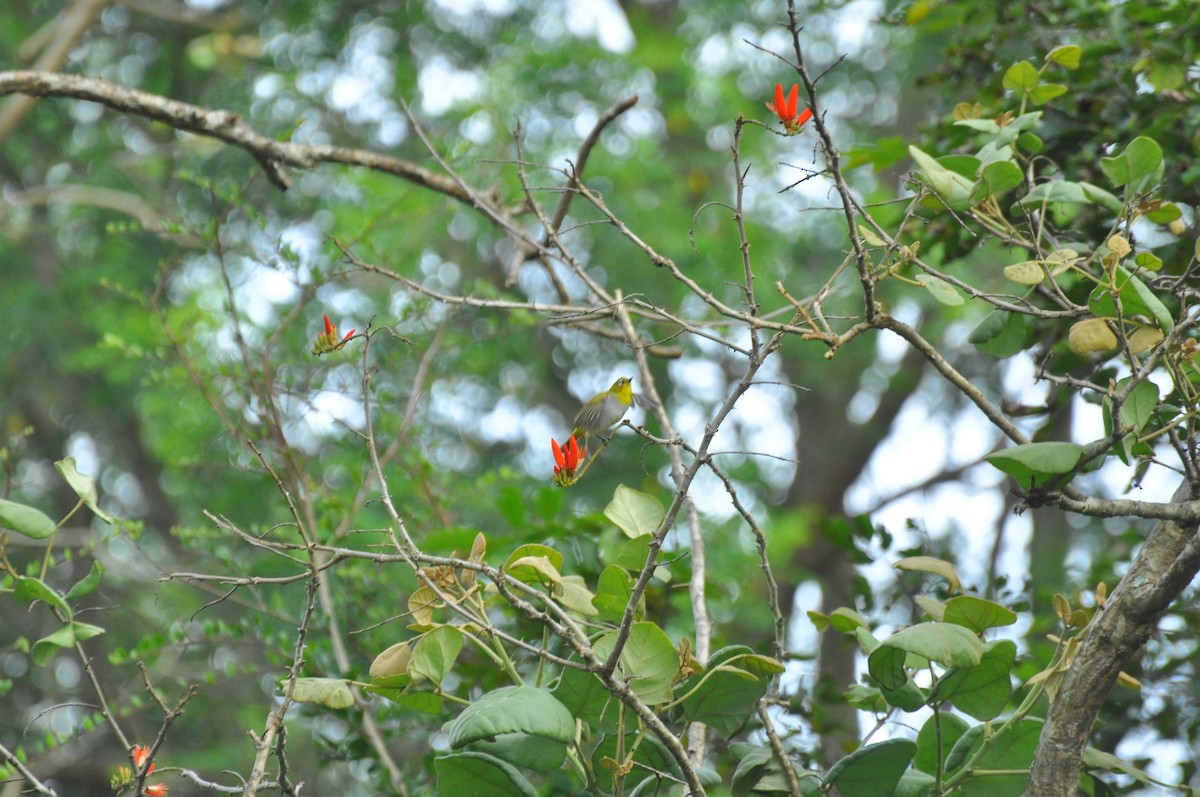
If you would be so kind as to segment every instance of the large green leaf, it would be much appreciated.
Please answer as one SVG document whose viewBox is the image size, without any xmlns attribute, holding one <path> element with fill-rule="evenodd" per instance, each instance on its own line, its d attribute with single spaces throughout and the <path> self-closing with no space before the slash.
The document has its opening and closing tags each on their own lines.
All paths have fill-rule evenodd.
<svg viewBox="0 0 1200 797">
<path fill-rule="evenodd" d="M 1026 344 L 1026 323 L 1023 315 L 1000 310 L 993 310 L 973 329 L 967 340 L 980 352 L 998 358 L 1006 358 L 1023 349 Z"/>
<path fill-rule="evenodd" d="M 1030 489 L 1034 486 L 1041 486 L 1055 478 L 1070 473 L 1076 468 L 1084 450 L 1083 446 L 1068 442 L 1039 442 L 1021 445 L 992 454 L 985 458 L 987 462 L 1014 478 L 1023 488 Z"/>
<path fill-rule="evenodd" d="M 495 738 L 477 740 L 469 745 L 471 750 L 490 754 L 510 764 L 542 773 L 552 772 L 562 767 L 567 755 L 568 747 L 566 743 L 550 740 L 545 737 L 522 733 L 498 734 Z"/>
<path fill-rule="evenodd" d="M 463 645 L 462 633 L 452 626 L 441 626 L 421 636 L 414 645 L 407 672 L 416 680 L 423 678 L 438 686 L 450 671 Z"/>
<path fill-rule="evenodd" d="M 978 720 L 987 721 L 997 717 L 1007 704 L 1011 695 L 1011 672 L 1016 653 L 1016 644 L 1010 640 L 996 640 L 985 645 L 979 663 L 973 667 L 952 669 L 937 680 L 931 691 L 931 700 L 951 701 L 957 709 Z"/>
<path fill-rule="evenodd" d="M 1145 283 L 1122 266 L 1118 265 L 1114 273 L 1115 287 L 1119 295 L 1122 307 L 1122 314 L 1127 320 L 1130 316 L 1141 315 L 1152 317 L 1163 332 L 1170 332 L 1174 326 L 1174 320 L 1168 308 Z M 1089 297 L 1089 309 L 1097 316 L 1103 318 L 1116 318 L 1118 315 L 1113 297 L 1113 289 L 1107 286 L 1098 286 Z"/>
<path fill-rule="evenodd" d="M 631 596 L 634 580 L 625 569 L 614 565 L 610 565 L 601 572 L 597 584 L 597 590 L 592 602 L 600 619 L 607 622 L 618 623 L 623 617 L 627 605 Z"/>
<path fill-rule="evenodd" d="M 754 654 L 750 648 L 743 646 L 731 646 L 719 650 L 711 656 L 704 671 L 684 681 L 676 690 L 679 695 L 691 693 L 681 704 L 687 720 L 705 722 L 727 739 L 731 739 L 754 713 L 757 702 L 767 690 L 771 675 L 782 672 L 783 667 L 772 659 Z"/>
<path fill-rule="evenodd" d="M 1119 156 L 1100 158 L 1101 169 L 1114 187 L 1129 185 L 1134 190 L 1140 190 L 1148 184 L 1156 181 L 1161 176 L 1163 168 L 1163 155 L 1161 147 L 1155 140 L 1144 136 L 1139 136 L 1129 143 Z"/>
<path fill-rule="evenodd" d="M 625 645 L 620 655 L 618 671 L 621 678 L 628 682 L 633 692 L 652 706 L 668 702 L 672 699 L 672 686 L 679 669 L 678 654 L 666 633 L 652 622 L 639 622 L 632 625 Z M 618 633 L 614 631 L 605 634 L 596 639 L 593 645 L 596 655 L 605 660 L 612 652 Z"/>
<path fill-rule="evenodd" d="M 7 528 L 35 539 L 46 539 L 54 533 L 56 525 L 49 517 L 35 508 L 4 499 L 0 499 L 0 527 Z"/>
<path fill-rule="evenodd" d="M 959 596 L 946 601 L 942 621 L 961 625 L 980 634 L 990 628 L 1010 625 L 1016 622 L 1017 616 L 1013 611 L 996 603 L 972 596 Z"/>
<path fill-rule="evenodd" d="M 939 756 L 943 763 L 957 741 L 970 727 L 968 722 L 956 714 L 945 711 L 939 711 L 935 715 L 928 718 L 919 730 L 916 741 L 917 747 L 913 760 L 913 767 L 926 773 L 935 774 L 938 770 L 938 762 Z"/>
<path fill-rule="evenodd" d="M 979 179 L 970 198 L 971 202 L 976 204 L 987 198 L 1011 189 L 1019 185 L 1025 177 L 1018 166 L 1007 160 L 994 160 L 984 165 L 980 173 Z"/>
<path fill-rule="evenodd" d="M 908 739 L 891 739 L 886 741 L 865 746 L 836 762 L 830 769 L 823 782 L 826 787 L 835 786 L 842 797 L 892 797 L 898 782 L 915 754 L 916 744 Z"/>
<path fill-rule="evenodd" d="M 966 210 L 970 205 L 970 198 L 974 189 L 974 182 L 940 163 L 938 160 L 912 145 L 907 148 L 921 174 L 923 182 L 933 191 L 953 210 Z"/>
<path fill-rule="evenodd" d="M 662 505 L 655 497 L 637 491 L 623 485 L 618 485 L 611 501 L 604 509 L 604 514 L 628 537 L 632 539 L 651 534 L 657 530 L 665 515 Z"/>
<path fill-rule="evenodd" d="M 902 630 L 882 641 L 868 656 L 868 669 L 872 677 L 885 689 L 898 689 L 909 678 L 904 666 L 909 653 L 949 667 L 973 667 L 979 663 L 983 644 L 975 634 L 960 626 L 947 623 L 929 622 L 918 624 Z"/>
<path fill-rule="evenodd" d="M 631 754 L 634 765 L 624 779 L 624 790 L 627 794 L 640 783 L 651 780 L 647 785 L 652 787 L 658 779 L 657 773 L 667 773 L 678 777 L 679 767 L 663 744 L 653 735 L 627 731 L 623 735 L 612 733 L 606 734 L 596 746 L 592 753 L 592 761 L 597 783 L 603 793 L 613 792 L 614 766 L 624 762 L 619 761 L 618 742 L 622 742 L 625 759 L 629 758 Z"/>
<path fill-rule="evenodd" d="M 538 797 L 538 792 L 517 768 L 500 759 L 486 753 L 466 751 L 453 753 L 435 758 L 434 762 L 437 775 L 437 794 L 441 797 Z"/>
<path fill-rule="evenodd" d="M 596 675 L 576 668 L 564 668 L 558 682 L 552 693 L 568 710 L 575 717 L 596 729 L 608 732 L 617 731 L 620 709 L 615 699 Z"/>
<path fill-rule="evenodd" d="M 976 759 L 970 759 L 985 741 L 984 734 L 973 732 L 983 726 L 975 726 L 960 738 L 951 753 L 951 759 L 960 764 L 968 760 L 973 760 L 973 770 L 1006 770 L 1022 774 L 971 777 L 951 793 L 955 797 L 1020 797 L 1027 789 L 1029 781 L 1028 770 L 1031 765 L 1043 724 L 1041 719 L 1025 719 L 986 739 L 987 748 Z"/>
<path fill-rule="evenodd" d="M 495 738 L 507 734 L 526 734 L 565 744 L 574 739 L 575 724 L 570 711 L 547 690 L 528 686 L 514 686 L 497 689 L 485 694 L 462 711 L 449 726 L 448 735 L 451 748 L 457 749 L 476 741 Z"/>
<path fill-rule="evenodd" d="M 58 609 L 65 618 L 70 616 L 71 612 L 67 603 L 62 596 L 39 579 L 32 577 L 17 577 L 13 589 L 13 595 L 16 599 L 27 602 L 40 600 Z"/>
</svg>

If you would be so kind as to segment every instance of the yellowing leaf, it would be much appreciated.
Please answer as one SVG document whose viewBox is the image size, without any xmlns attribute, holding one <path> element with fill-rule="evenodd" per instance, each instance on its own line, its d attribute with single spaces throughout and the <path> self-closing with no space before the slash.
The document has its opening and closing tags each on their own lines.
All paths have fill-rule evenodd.
<svg viewBox="0 0 1200 797">
<path fill-rule="evenodd" d="M 1124 257 L 1133 250 L 1127 239 L 1120 235 L 1113 235 L 1108 239 L 1107 244 L 1108 248 L 1120 258 Z"/>
<path fill-rule="evenodd" d="M 952 591 L 963 592 L 961 582 L 954 566 L 949 562 L 929 556 L 916 556 L 902 559 L 893 564 L 894 569 L 930 573 L 941 576 L 948 581 Z"/>
<path fill-rule="evenodd" d="M 1028 286 L 1038 285 L 1043 281 L 1045 273 L 1039 261 L 1031 260 L 1009 265 L 1004 268 L 1004 276 L 1009 280 L 1018 284 Z"/>
<path fill-rule="evenodd" d="M 1070 328 L 1068 338 L 1070 347 L 1073 352 L 1080 354 L 1114 350 L 1118 345 L 1117 338 L 1104 319 L 1096 318 L 1089 318 L 1076 323 Z"/>
<path fill-rule="evenodd" d="M 1131 354 L 1140 354 L 1152 348 L 1164 339 L 1164 334 L 1158 327 L 1150 326 L 1138 326 L 1128 337 Z"/>
</svg>

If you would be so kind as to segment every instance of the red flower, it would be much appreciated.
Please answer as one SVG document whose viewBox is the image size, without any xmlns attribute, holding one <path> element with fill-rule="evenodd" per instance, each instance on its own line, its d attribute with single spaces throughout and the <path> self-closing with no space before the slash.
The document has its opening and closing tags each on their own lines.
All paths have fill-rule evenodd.
<svg viewBox="0 0 1200 797">
<path fill-rule="evenodd" d="M 794 135 L 800 132 L 803 127 L 813 116 L 811 108 L 806 107 L 803 111 L 797 113 L 799 90 L 798 84 L 793 84 L 788 97 L 784 96 L 782 85 L 777 83 L 774 105 L 769 102 L 765 104 L 768 110 L 776 114 L 782 123 L 787 135 Z"/>
<path fill-rule="evenodd" d="M 565 444 L 561 446 L 552 438 L 552 451 L 556 464 L 554 468 L 554 482 L 560 486 L 566 486 L 573 482 L 576 470 L 580 462 L 586 459 L 587 451 L 579 448 L 575 437 L 572 435 Z"/>
<path fill-rule="evenodd" d="M 149 754 L 151 749 L 147 746 L 135 746 L 133 749 L 133 755 L 135 767 L 140 770 Z M 145 774 L 148 775 L 154 771 L 155 764 L 151 763 Z"/>
<path fill-rule="evenodd" d="M 132 752 L 135 766 L 140 771 L 150 753 L 150 747 L 138 745 L 134 747 Z M 147 797 L 166 797 L 169 789 L 167 784 L 158 784 L 148 785 L 143 789 L 143 794 Z M 155 768 L 155 763 L 151 762 L 145 772 L 145 776 L 151 774 Z"/>
<path fill-rule="evenodd" d="M 324 317 L 324 332 L 318 333 L 312 354 L 318 355 L 333 351 L 340 350 L 354 334 L 357 329 L 352 329 L 344 336 L 340 336 L 336 326 L 332 324 L 326 313 Z"/>
</svg>

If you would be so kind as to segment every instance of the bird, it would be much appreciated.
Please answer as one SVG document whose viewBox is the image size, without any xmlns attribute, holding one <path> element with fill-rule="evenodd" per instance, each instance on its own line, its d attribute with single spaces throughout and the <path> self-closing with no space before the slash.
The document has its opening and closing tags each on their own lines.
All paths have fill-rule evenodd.
<svg viewBox="0 0 1200 797">
<path fill-rule="evenodd" d="M 580 447 L 586 451 L 591 437 L 599 437 L 619 423 L 635 400 L 632 390 L 632 379 L 624 377 L 617 379 L 609 389 L 595 395 L 584 404 L 575 417 L 573 435 Z"/>
</svg>

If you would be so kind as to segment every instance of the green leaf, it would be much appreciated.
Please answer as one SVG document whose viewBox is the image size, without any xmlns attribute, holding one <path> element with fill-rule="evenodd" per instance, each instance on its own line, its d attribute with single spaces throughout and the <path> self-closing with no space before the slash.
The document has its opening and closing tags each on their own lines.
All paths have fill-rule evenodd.
<svg viewBox="0 0 1200 797">
<path fill-rule="evenodd" d="M 362 687 L 363 691 L 380 696 L 394 702 L 401 702 L 401 698 L 412 683 L 412 677 L 406 673 L 393 675 L 374 677 L 370 683 Z"/>
<path fill-rule="evenodd" d="M 615 700 L 598 677 L 591 673 L 573 668 L 564 668 L 558 682 L 553 691 L 554 696 L 566 707 L 571 714 L 593 728 L 606 732 L 613 732 L 617 731 L 618 711 Z"/>
<path fill-rule="evenodd" d="M 60 474 L 72 489 L 84 502 L 87 507 L 98 517 L 111 525 L 116 525 L 117 519 L 100 508 L 98 504 L 98 496 L 94 480 L 90 477 L 79 473 L 75 459 L 70 456 L 54 463 Z"/>
<path fill-rule="evenodd" d="M 1142 315 L 1153 317 L 1161 330 L 1169 333 L 1174 328 L 1174 321 L 1168 309 L 1148 286 L 1122 266 L 1118 265 L 1114 273 L 1114 281 L 1119 294 L 1124 316 Z M 1094 289 L 1089 298 L 1089 307 L 1096 316 L 1103 318 L 1116 318 L 1117 314 L 1111 287 L 1099 286 Z"/>
<path fill-rule="evenodd" d="M 35 642 L 31 650 L 31 657 L 35 666 L 43 666 L 51 660 L 58 649 L 70 648 L 74 646 L 76 639 L 75 631 L 73 623 L 68 623 L 49 635 Z"/>
<path fill-rule="evenodd" d="M 1163 267 L 1163 261 L 1152 253 L 1147 251 L 1138 253 L 1135 257 L 1135 263 L 1138 267 L 1157 272 Z"/>
<path fill-rule="evenodd" d="M 645 535 L 653 534 L 657 530 L 665 515 L 662 504 L 655 497 L 637 491 L 623 485 L 618 485 L 612 499 L 604 510 L 604 515 L 632 540 Z"/>
<path fill-rule="evenodd" d="M 1041 105 L 1046 103 L 1068 92 L 1067 86 L 1059 84 L 1048 83 L 1039 85 L 1030 92 L 1030 99 L 1034 104 Z"/>
<path fill-rule="evenodd" d="M 921 273 L 914 278 L 926 288 L 936 301 L 948 306 L 960 306 L 966 302 L 966 298 L 958 288 L 930 274 Z"/>
<path fill-rule="evenodd" d="M 408 669 L 409 674 L 413 676 L 414 680 L 427 679 L 436 686 L 440 686 L 441 682 L 450 672 L 463 645 L 462 633 L 454 627 L 443 625 L 422 635 L 414 646 Z"/>
<path fill-rule="evenodd" d="M 566 744 L 548 740 L 543 737 L 521 733 L 500 734 L 493 739 L 481 740 L 470 744 L 471 751 L 487 753 L 515 766 L 543 773 L 548 773 L 560 769 L 565 761 L 568 748 Z"/>
<path fill-rule="evenodd" d="M 1153 415 L 1159 399 L 1159 389 L 1157 385 L 1148 379 L 1142 379 L 1131 391 L 1129 395 L 1121 406 L 1119 417 L 1123 427 L 1134 433 L 1139 433 L 1145 426 Z M 1128 377 L 1117 383 L 1118 390 L 1123 390 L 1132 378 Z"/>
<path fill-rule="evenodd" d="M 704 671 L 684 681 L 676 690 L 680 695 L 691 693 L 681 705 L 687 720 L 705 722 L 727 739 L 731 739 L 754 713 L 757 703 L 769 686 L 769 676 L 782 671 L 782 667 L 772 660 L 753 654 L 750 648 L 743 646 L 731 646 L 719 650 L 711 656 Z M 774 666 L 765 666 L 768 661 Z"/>
<path fill-rule="evenodd" d="M 627 641 L 620 655 L 618 670 L 619 676 L 630 684 L 631 690 L 650 705 L 659 705 L 672 699 L 671 687 L 679 668 L 678 654 L 664 631 L 652 622 L 638 622 L 631 626 Z M 617 638 L 617 632 L 613 631 L 599 636 L 593 644 L 596 655 L 603 660 L 611 654 Z"/>
<path fill-rule="evenodd" d="M 908 149 L 923 178 L 923 182 L 933 191 L 953 210 L 966 210 L 969 206 L 969 200 L 974 188 L 974 182 L 960 174 L 944 166 L 936 159 L 911 144 Z"/>
<path fill-rule="evenodd" d="M 958 715 L 941 710 L 936 714 L 928 718 L 919 731 L 916 740 L 917 748 L 912 765 L 917 769 L 926 773 L 935 774 L 938 770 L 937 765 L 939 756 L 938 735 L 940 721 L 940 732 L 941 742 L 940 755 L 943 762 L 957 741 L 969 729 L 969 723 Z"/>
<path fill-rule="evenodd" d="M 955 668 L 944 674 L 934 685 L 931 691 L 931 700 L 951 701 L 958 710 L 978 720 L 987 721 L 996 718 L 1007 704 L 1011 695 L 1011 672 L 1016 653 L 1015 643 L 1010 640 L 1000 640 L 987 643 L 984 647 L 979 664 L 969 668 Z"/>
<path fill-rule="evenodd" d="M 1036 69 L 1028 61 L 1022 60 L 1009 67 L 1004 74 L 1002 83 L 1004 90 L 1027 92 L 1037 87 L 1040 79 Z"/>
<path fill-rule="evenodd" d="M 971 758 L 984 742 L 981 726 L 973 726 L 970 731 L 962 736 L 953 748 L 950 759 L 955 761 L 958 767 L 970 759 L 974 770 L 1005 770 L 1021 772 L 1022 774 L 973 777 L 963 783 L 962 793 L 975 797 L 1020 797 L 1026 790 L 1029 780 L 1027 771 L 1031 765 L 1043 724 L 1040 719 L 1024 719 L 1000 733 L 992 735 L 987 741 L 987 748 L 981 752 L 978 758 Z"/>
<path fill-rule="evenodd" d="M 101 627 L 73 620 L 72 624 L 76 640 L 83 641 L 105 633 L 105 629 Z"/>
<path fill-rule="evenodd" d="M 49 537 L 54 533 L 56 526 L 52 520 L 37 509 L 4 499 L 0 499 L 0 527 L 9 529 L 35 539 L 44 539 Z"/>
<path fill-rule="evenodd" d="M 524 583 L 529 584 L 552 586 L 556 594 L 561 591 L 563 583 L 563 577 L 548 557 L 542 556 L 525 556 L 509 562 L 504 569 L 507 574 Z"/>
<path fill-rule="evenodd" d="M 1022 207 L 1039 206 L 1045 203 L 1061 203 L 1090 204 L 1094 202 L 1079 183 L 1056 179 L 1051 181 L 1040 183 L 1032 188 L 1017 204 Z"/>
<path fill-rule="evenodd" d="M 1140 136 L 1131 141 L 1119 156 L 1101 158 L 1100 163 L 1101 169 L 1114 187 L 1130 185 L 1136 190 L 1144 187 L 1144 183 L 1156 180 L 1162 169 L 1163 163 L 1163 156 L 1161 148 L 1155 140 L 1144 136 Z"/>
<path fill-rule="evenodd" d="M 1113 772 L 1117 772 L 1131 777 L 1148 787 L 1162 785 L 1146 772 L 1113 755 L 1089 746 L 1084 748 L 1081 761 L 1083 767 L 1087 769 L 1098 769 Z"/>
<path fill-rule="evenodd" d="M 60 610 L 68 619 L 72 614 L 67 603 L 61 595 L 38 579 L 31 577 L 16 577 L 13 593 L 16 599 L 26 602 L 31 602 L 35 600 L 40 600 Z"/>
<path fill-rule="evenodd" d="M 1113 213 L 1119 215 L 1124 212 L 1124 203 L 1114 195 L 1103 189 L 1088 182 L 1082 181 L 1078 185 L 1090 203 L 1101 206 Z"/>
<path fill-rule="evenodd" d="M 999 358 L 1007 358 L 1024 348 L 1026 341 L 1026 325 L 1023 315 L 1000 310 L 993 310 L 971 331 L 968 340 L 980 353 Z"/>
<path fill-rule="evenodd" d="M 70 588 L 65 597 L 68 601 L 79 599 L 85 597 L 96 589 L 104 572 L 104 567 L 98 560 L 94 560 L 92 564 L 89 572 L 84 578 L 77 582 Z"/>
<path fill-rule="evenodd" d="M 836 762 L 830 769 L 823 782 L 825 788 L 835 786 L 842 797 L 892 797 L 896 786 L 916 751 L 916 743 L 906 739 L 891 739 L 886 741 L 865 746 Z"/>
<path fill-rule="evenodd" d="M 570 711 L 547 690 L 528 686 L 514 686 L 501 688 L 488 692 L 465 708 L 449 726 L 448 735 L 451 748 L 456 750 L 475 741 L 495 738 L 502 735 L 519 733 L 567 744 L 574 739 L 575 723 Z"/>
<path fill-rule="evenodd" d="M 975 634 L 962 626 L 945 623 L 925 622 L 902 630 L 881 642 L 868 656 L 868 669 L 871 676 L 885 689 L 896 689 L 903 685 L 909 677 L 905 667 L 909 654 L 950 667 L 973 667 L 979 663 L 983 644 Z"/>
<path fill-rule="evenodd" d="M 624 615 L 625 610 L 631 596 L 634 579 L 626 570 L 615 565 L 610 565 L 601 572 L 597 584 L 597 591 L 592 603 L 602 621 L 616 623 L 620 622 Z"/>
<path fill-rule="evenodd" d="M 1051 50 L 1045 57 L 1046 63 L 1054 63 L 1071 70 L 1077 69 L 1081 61 L 1082 49 L 1077 45 L 1062 45 Z"/>
<path fill-rule="evenodd" d="M 990 464 L 1011 476 L 1025 489 L 1030 489 L 1036 485 L 1043 485 L 1054 477 L 1069 474 L 1075 469 L 1083 452 L 1083 447 L 1075 443 L 1063 442 L 1039 442 L 1017 446 L 991 455 L 985 458 Z"/>
<path fill-rule="evenodd" d="M 1016 622 L 1017 615 L 1009 609 L 996 603 L 976 597 L 963 595 L 951 599 L 945 604 L 944 621 L 962 626 L 979 633 L 991 628 L 1010 625 Z"/>
<path fill-rule="evenodd" d="M 1167 202 L 1145 213 L 1145 218 L 1157 224 L 1169 224 L 1173 221 L 1182 218 L 1182 210 L 1174 203 Z"/>
<path fill-rule="evenodd" d="M 1003 192 L 1020 185 L 1024 178 L 1020 169 L 1013 162 L 1006 160 L 995 160 L 986 164 L 980 173 L 980 178 L 974 189 L 970 199 L 971 204 L 977 204 L 986 198 Z"/>
<path fill-rule="evenodd" d="M 292 697 L 296 702 L 307 703 L 313 703 L 335 709 L 347 708 L 354 705 L 354 699 L 347 680 L 332 678 L 303 677 L 296 679 Z"/>
<path fill-rule="evenodd" d="M 434 761 L 437 778 L 437 793 L 444 797 L 538 797 L 538 792 L 518 769 L 497 757 L 481 752 L 464 751 L 436 757 Z"/>
<path fill-rule="evenodd" d="M 886 703 L 909 712 L 916 711 L 922 708 L 927 700 L 927 695 L 922 689 L 918 687 L 910 675 L 904 684 L 895 689 L 881 689 L 881 693 Z"/>
<path fill-rule="evenodd" d="M 622 755 L 618 748 L 619 743 L 627 762 L 631 757 L 634 764 L 632 769 L 624 778 L 624 793 L 632 796 L 644 794 L 648 797 L 655 794 L 655 786 L 661 786 L 658 773 L 668 773 L 673 776 L 679 776 L 679 768 L 664 745 L 655 736 L 626 730 L 624 734 L 608 733 L 596 746 L 592 753 L 592 763 L 597 783 L 603 795 L 614 792 L 614 765 Z M 703 768 L 699 773 L 703 783 L 706 779 Z M 643 783 L 647 784 L 642 790 L 637 787 Z M 658 793 L 663 793 L 660 787 Z"/>
<path fill-rule="evenodd" d="M 936 779 L 931 775 L 916 769 L 910 769 L 905 771 L 897 785 L 893 797 L 931 797 L 936 785 Z"/>
<path fill-rule="evenodd" d="M 506 572 L 513 576 L 512 570 L 518 561 L 527 558 L 545 558 L 554 572 L 559 573 L 563 570 L 564 559 L 563 555 L 555 549 L 545 545 L 537 544 L 525 544 L 516 548 L 510 555 L 503 566 Z"/>
<path fill-rule="evenodd" d="M 594 605 L 595 596 L 587 587 L 584 578 L 579 575 L 568 575 L 561 578 L 560 589 L 553 595 L 559 603 L 566 608 L 585 616 L 596 616 L 598 612 Z"/>
</svg>

